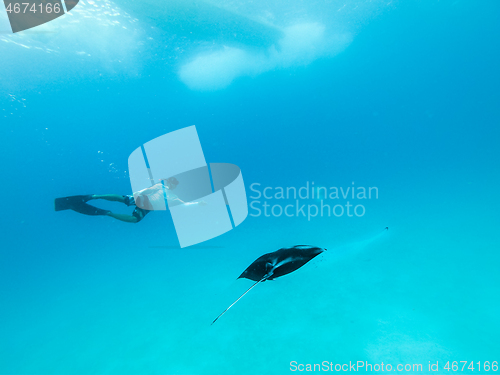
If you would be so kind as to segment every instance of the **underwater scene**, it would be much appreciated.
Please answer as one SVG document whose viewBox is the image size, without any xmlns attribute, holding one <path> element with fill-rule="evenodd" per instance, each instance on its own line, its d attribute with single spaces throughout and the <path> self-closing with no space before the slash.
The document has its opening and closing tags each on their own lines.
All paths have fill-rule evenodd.
<svg viewBox="0 0 500 375">
<path fill-rule="evenodd" d="M 500 374 L 500 146 L 500 5 L 499 1 L 429 0 L 69 0 L 5 1 L 0 4 L 0 128 L 2 197 L 0 264 L 0 374 L 74 374 L 255 375 L 303 373 L 365 373 Z"/>
</svg>

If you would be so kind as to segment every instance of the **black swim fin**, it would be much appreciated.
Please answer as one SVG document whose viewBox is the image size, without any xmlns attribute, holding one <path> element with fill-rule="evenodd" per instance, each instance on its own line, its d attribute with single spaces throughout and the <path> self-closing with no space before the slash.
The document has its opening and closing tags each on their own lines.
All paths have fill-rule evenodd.
<svg viewBox="0 0 500 375">
<path fill-rule="evenodd" d="M 60 211 L 70 209 L 74 211 L 82 214 L 94 216 L 101 215 L 106 215 L 111 211 L 101 209 L 88 204 L 86 202 L 91 199 L 92 195 L 77 195 L 79 196 L 74 196 L 59 198 L 54 199 L 55 211 Z"/>
</svg>

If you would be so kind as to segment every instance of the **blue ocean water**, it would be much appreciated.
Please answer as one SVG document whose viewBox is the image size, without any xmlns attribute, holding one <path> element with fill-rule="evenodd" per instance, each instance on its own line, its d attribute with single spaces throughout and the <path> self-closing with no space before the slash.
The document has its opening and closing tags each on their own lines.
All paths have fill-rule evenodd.
<svg viewBox="0 0 500 375">
<path fill-rule="evenodd" d="M 447 361 L 482 362 L 500 361 L 500 299 L 498 215 L 499 157 L 500 7 L 497 2 L 434 1 L 422 2 L 232 1 L 164 4 L 82 0 L 73 13 L 30 31 L 0 34 L 0 103 L 3 213 L 0 258 L 0 374 L 281 374 L 294 372 L 291 364 L 367 362 L 371 364 L 422 364 L 422 373 L 438 361 L 441 374 Z M 265 200 L 251 189 L 286 187 L 377 187 L 378 198 L 350 201 L 365 207 L 364 216 L 258 216 L 253 208 L 244 222 L 230 232 L 199 245 L 180 249 L 170 214 L 156 211 L 135 225 L 103 217 L 89 217 L 70 211 L 54 212 L 54 198 L 80 194 L 131 194 L 127 160 L 131 151 L 160 135 L 195 124 L 207 161 L 233 163 L 241 167 L 249 202 L 260 208 Z M 258 286 L 211 327 L 210 322 L 252 284 L 249 280 L 235 280 L 253 260 L 265 253 L 296 244 L 310 244 L 328 248 L 327 254 L 291 274 Z M 269 205 L 320 205 L 319 199 L 269 199 Z M 122 214 L 132 210 L 116 203 L 98 203 Z M 193 3 L 200 9 L 201 18 L 191 19 Z M 345 205 L 347 198 L 323 202 Z M 0 30 L 9 27 L 2 12 Z"/>
</svg>

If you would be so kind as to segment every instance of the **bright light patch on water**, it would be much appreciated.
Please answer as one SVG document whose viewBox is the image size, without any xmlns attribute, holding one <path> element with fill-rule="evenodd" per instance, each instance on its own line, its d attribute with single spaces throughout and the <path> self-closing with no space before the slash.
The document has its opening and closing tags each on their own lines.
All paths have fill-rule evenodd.
<svg viewBox="0 0 500 375">
<path fill-rule="evenodd" d="M 138 20 L 123 11 L 113 2 L 106 0 L 95 0 L 95 2 L 80 1 L 78 5 L 67 14 L 50 22 L 22 32 L 11 34 L 6 12 L 0 12 L 0 31 L 4 31 L 0 36 L 0 67 L 3 77 L 0 83 L 2 87 L 14 90 L 19 89 L 27 85 L 34 86 L 48 79 L 60 79 L 67 76 L 78 77 L 88 76 L 89 72 L 100 70 L 107 74 L 122 72 L 126 69 L 120 67 L 122 60 L 127 63 L 126 72 L 135 72 L 138 65 L 135 54 L 142 37 L 138 25 Z M 37 62 L 35 67 L 31 63 L 35 58 Z"/>
<path fill-rule="evenodd" d="M 242 38 L 227 38 L 223 40 L 212 38 L 212 43 L 192 47 L 185 60 L 181 64 L 178 71 L 180 80 L 190 88 L 196 90 L 215 90 L 225 88 L 237 78 L 247 76 L 254 77 L 260 74 L 273 70 L 307 65 L 322 57 L 332 57 L 342 52 L 350 45 L 362 24 L 390 5 L 381 1 L 361 2 L 331 2 L 327 4 L 323 2 L 282 1 L 278 0 L 272 2 L 250 1 L 237 1 L 207 2 L 214 6 L 214 13 L 217 9 L 224 10 L 226 18 L 234 17 L 235 22 L 241 25 L 240 17 L 253 21 L 238 31 L 249 34 L 263 32 L 260 45 L 256 39 L 250 44 Z"/>
<path fill-rule="evenodd" d="M 5 77 L 0 84 L 11 91 L 37 85 L 48 79 L 55 80 L 71 78 L 89 79 L 98 71 L 104 75 L 137 77 L 154 61 L 162 60 L 166 74 L 178 72 L 178 78 L 190 88 L 196 90 L 213 90 L 226 88 L 238 77 L 254 77 L 272 70 L 307 65 L 322 57 L 333 57 L 348 47 L 363 24 L 389 5 L 382 1 L 340 2 L 327 3 L 277 0 L 273 2 L 250 1 L 226 2 L 169 0 L 168 6 L 151 0 L 139 2 L 123 0 L 117 4 L 108 0 L 82 0 L 71 12 L 44 25 L 15 34 L 11 34 L 6 12 L 0 12 L 0 39 L 0 67 Z M 151 51 L 151 46 L 160 43 L 165 47 Z M 32 67 L 28 62 L 37 59 L 37 67 Z M 18 61 L 27 61 L 25 66 Z M 38 74 L 41 68 L 45 74 Z"/>
<path fill-rule="evenodd" d="M 179 75 L 180 79 L 192 89 L 203 90 L 220 89 L 226 87 L 236 78 L 242 76 L 254 76 L 278 68 L 284 68 L 294 66 L 306 65 L 320 57 L 327 55 L 334 55 L 344 50 L 351 43 L 352 37 L 347 34 L 326 38 L 324 25 L 316 23 L 307 23 L 294 25 L 283 30 L 283 38 L 263 52 L 248 49 L 229 47 L 225 46 L 221 49 L 210 53 L 202 53 L 180 68 Z"/>
</svg>

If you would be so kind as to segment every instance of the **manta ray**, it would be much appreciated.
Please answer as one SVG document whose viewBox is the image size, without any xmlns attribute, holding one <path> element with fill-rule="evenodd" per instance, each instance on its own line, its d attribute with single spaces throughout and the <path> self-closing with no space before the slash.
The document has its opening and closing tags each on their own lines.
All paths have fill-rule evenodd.
<svg viewBox="0 0 500 375">
<path fill-rule="evenodd" d="M 243 272 L 237 279 L 245 278 L 256 281 L 253 285 L 215 319 L 212 323 L 213 324 L 245 295 L 258 284 L 267 280 L 272 280 L 290 273 L 298 269 L 318 255 L 326 251 L 326 249 L 308 245 L 298 245 L 288 248 L 282 248 L 274 252 L 265 254 L 258 258 L 249 266 Z"/>
</svg>

